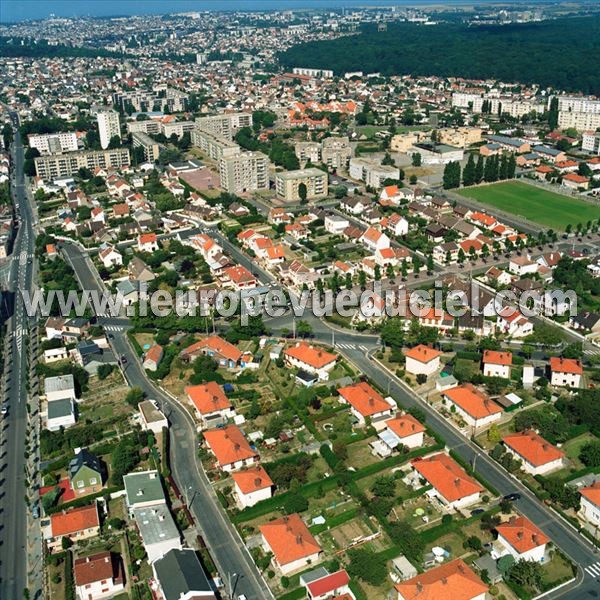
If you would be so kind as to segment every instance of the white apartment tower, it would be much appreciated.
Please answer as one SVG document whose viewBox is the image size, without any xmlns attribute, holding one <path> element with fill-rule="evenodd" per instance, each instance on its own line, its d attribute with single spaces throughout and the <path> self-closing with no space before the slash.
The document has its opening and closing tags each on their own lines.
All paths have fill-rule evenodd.
<svg viewBox="0 0 600 600">
<path fill-rule="evenodd" d="M 100 141 L 102 149 L 106 150 L 109 146 L 111 139 L 115 136 L 121 137 L 119 115 L 116 111 L 110 110 L 105 110 L 98 112 L 97 117 Z"/>
</svg>

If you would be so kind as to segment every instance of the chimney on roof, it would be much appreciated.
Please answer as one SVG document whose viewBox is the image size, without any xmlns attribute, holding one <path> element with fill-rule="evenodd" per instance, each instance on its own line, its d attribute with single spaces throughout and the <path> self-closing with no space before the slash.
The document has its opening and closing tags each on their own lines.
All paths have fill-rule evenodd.
<svg viewBox="0 0 600 600">
<path fill-rule="evenodd" d="M 517 533 L 517 538 L 520 540 L 522 540 L 524 536 L 524 534 L 522 530 L 519 530 Z"/>
<path fill-rule="evenodd" d="M 236 442 L 234 445 L 234 447 L 235 451 L 239 451 L 241 447 L 239 443 Z"/>
<path fill-rule="evenodd" d="M 538 535 L 535 533 L 533 533 L 532 536 L 532 540 L 537 546 L 538 540 Z"/>
<path fill-rule="evenodd" d="M 461 482 L 460 478 L 456 477 L 458 478 L 455 478 L 454 482 L 455 486 L 459 487 Z"/>
<path fill-rule="evenodd" d="M 424 590 L 423 585 L 421 581 L 418 581 L 416 582 L 417 594 L 419 594 Z"/>
<path fill-rule="evenodd" d="M 258 487 L 261 485 L 262 479 L 260 477 L 256 477 L 254 481 L 255 486 Z"/>
<path fill-rule="evenodd" d="M 296 535 L 296 544 L 301 545 L 303 544 L 303 539 L 301 535 Z"/>
<path fill-rule="evenodd" d="M 448 584 L 448 580 L 445 576 L 441 578 L 441 580 L 442 584 L 446 585 Z"/>
</svg>

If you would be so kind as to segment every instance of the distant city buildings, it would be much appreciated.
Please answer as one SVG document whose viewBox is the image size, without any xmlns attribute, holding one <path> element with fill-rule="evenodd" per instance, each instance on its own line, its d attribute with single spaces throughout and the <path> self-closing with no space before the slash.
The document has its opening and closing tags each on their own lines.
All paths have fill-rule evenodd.
<svg viewBox="0 0 600 600">
<path fill-rule="evenodd" d="M 111 141 L 114 137 L 121 138 L 119 114 L 115 111 L 111 110 L 97 112 L 97 120 L 101 147 L 105 150 L 109 147 Z"/>
</svg>

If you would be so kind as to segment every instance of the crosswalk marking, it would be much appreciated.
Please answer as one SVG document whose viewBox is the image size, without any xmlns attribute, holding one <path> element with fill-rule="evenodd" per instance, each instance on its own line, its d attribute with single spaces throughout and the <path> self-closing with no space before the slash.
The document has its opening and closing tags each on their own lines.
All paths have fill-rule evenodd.
<svg viewBox="0 0 600 600">
<path fill-rule="evenodd" d="M 585 571 L 590 575 L 593 577 L 600 577 L 600 561 L 597 562 L 587 567 L 585 567 Z"/>
<path fill-rule="evenodd" d="M 124 326 L 116 325 L 105 325 L 103 326 L 105 330 L 113 332 L 119 332 L 124 330 L 125 328 Z"/>
<path fill-rule="evenodd" d="M 365 352 L 369 350 L 368 346 L 349 343 L 342 343 L 336 342 L 334 346 L 344 349 L 354 350 L 359 349 Z"/>
</svg>

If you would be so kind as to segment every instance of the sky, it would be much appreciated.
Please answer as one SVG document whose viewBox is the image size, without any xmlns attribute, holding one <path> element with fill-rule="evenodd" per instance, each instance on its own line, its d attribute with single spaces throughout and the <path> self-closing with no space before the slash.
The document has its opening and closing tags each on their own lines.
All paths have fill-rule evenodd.
<svg viewBox="0 0 600 600">
<path fill-rule="evenodd" d="M 46 18 L 52 14 L 63 17 L 82 16 L 114 16 L 156 14 L 179 12 L 212 10 L 216 11 L 233 10 L 274 10 L 308 8 L 319 9 L 364 6 L 395 6 L 445 4 L 465 4 L 465 0 L 0 0 L 0 22 L 6 23 L 25 20 Z M 478 5 L 491 0 L 478 0 Z"/>
</svg>

